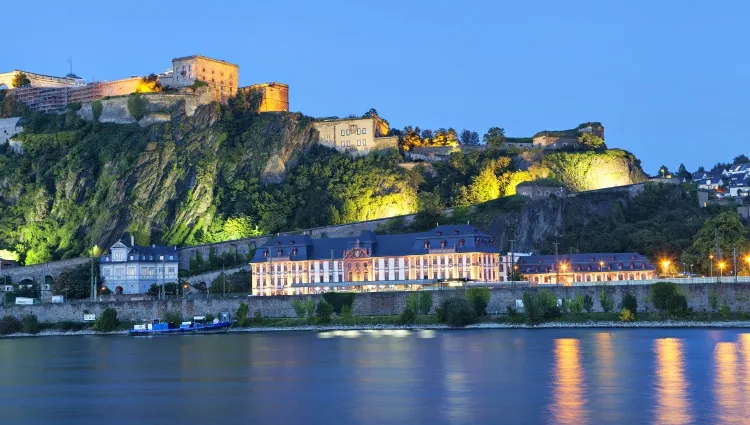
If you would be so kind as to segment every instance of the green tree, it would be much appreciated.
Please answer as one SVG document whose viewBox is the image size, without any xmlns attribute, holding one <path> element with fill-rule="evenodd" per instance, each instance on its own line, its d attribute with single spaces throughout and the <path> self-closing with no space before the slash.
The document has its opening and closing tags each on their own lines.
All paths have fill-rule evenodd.
<svg viewBox="0 0 750 425">
<path fill-rule="evenodd" d="M 64 269 L 57 278 L 52 281 L 51 288 L 54 294 L 63 295 L 68 299 L 73 300 L 91 298 L 91 264 L 82 264 L 71 268 Z M 102 281 L 99 275 L 99 268 L 97 263 L 94 268 L 95 277 L 99 283 Z"/>
<path fill-rule="evenodd" d="M 655 308 L 663 313 L 666 313 L 670 315 L 679 315 L 687 313 L 687 304 L 686 297 L 679 292 L 678 284 L 671 282 L 657 282 L 650 286 L 651 301 Z"/>
<path fill-rule="evenodd" d="M 709 294 L 709 304 L 712 310 L 712 311 L 716 312 L 718 310 L 719 306 L 719 297 L 718 293 L 715 289 L 711 289 L 710 293 Z"/>
<path fill-rule="evenodd" d="M 578 138 L 578 142 L 580 146 L 586 149 L 595 150 L 601 150 L 606 149 L 606 144 L 605 146 L 604 140 L 599 137 L 589 133 L 582 133 Z"/>
<path fill-rule="evenodd" d="M 670 175 L 671 173 L 666 165 L 662 165 L 659 169 L 658 174 L 660 176 L 666 177 Z"/>
<path fill-rule="evenodd" d="M 733 165 L 738 165 L 743 164 L 750 163 L 750 158 L 748 158 L 745 154 L 741 154 L 737 156 L 736 156 L 733 161 Z"/>
<path fill-rule="evenodd" d="M 111 332 L 115 330 L 119 326 L 120 322 L 117 316 L 117 311 L 113 308 L 106 308 L 102 313 L 96 320 L 94 325 L 95 329 L 101 332 Z"/>
<path fill-rule="evenodd" d="M 681 163 L 678 168 L 677 177 L 684 179 L 689 182 L 692 178 L 692 174 L 686 169 L 685 165 Z"/>
<path fill-rule="evenodd" d="M 442 322 L 454 327 L 463 327 L 468 325 L 474 323 L 476 319 L 474 311 L 467 300 L 465 298 L 457 297 L 452 297 L 445 300 L 441 303 L 440 312 L 438 315 Z"/>
<path fill-rule="evenodd" d="M 602 289 L 600 293 L 600 305 L 603 311 L 606 312 L 610 312 L 613 310 L 614 306 L 614 301 L 611 296 L 608 295 L 604 289 Z"/>
<path fill-rule="evenodd" d="M 245 327 L 249 326 L 250 322 L 249 315 L 249 308 L 248 303 L 240 302 L 239 306 L 236 311 L 236 315 L 237 319 L 236 318 L 237 325 L 241 327 Z"/>
<path fill-rule="evenodd" d="M 425 315 L 429 314 L 433 304 L 433 297 L 431 291 L 423 291 L 420 293 L 419 306 L 419 310 L 421 314 Z"/>
<path fill-rule="evenodd" d="M 15 88 L 23 87 L 31 84 L 31 81 L 25 73 L 21 72 L 20 72 L 14 76 L 12 82 L 12 86 Z"/>
<path fill-rule="evenodd" d="M 474 310 L 476 316 L 481 317 L 488 315 L 486 309 L 489 303 L 491 298 L 491 294 L 489 288 L 470 288 L 466 290 L 465 296 L 467 300 Z"/>
<path fill-rule="evenodd" d="M 292 300 L 292 306 L 294 310 L 297 317 L 301 318 L 305 317 L 306 312 L 305 307 L 305 301 L 298 299 L 294 299 L 296 300 Z"/>
<path fill-rule="evenodd" d="M 476 132 L 465 129 L 463 129 L 460 134 L 460 141 L 462 145 L 471 146 L 476 146 L 480 144 L 478 133 Z"/>
<path fill-rule="evenodd" d="M 498 127 L 492 127 L 484 134 L 483 139 L 484 144 L 486 145 L 488 149 L 500 149 L 504 147 L 505 141 L 505 129 Z"/>
<path fill-rule="evenodd" d="M 628 292 L 623 295 L 622 302 L 622 308 L 629 310 L 634 316 L 637 312 L 638 303 L 636 298 L 633 294 Z"/>
<path fill-rule="evenodd" d="M 23 317 L 22 321 L 22 325 L 23 333 L 30 334 L 38 334 L 41 330 L 41 326 L 39 323 L 36 315 L 31 314 Z"/>
<path fill-rule="evenodd" d="M 583 298 L 583 308 L 586 312 L 591 313 L 593 310 L 593 300 L 591 296 L 592 295 L 586 294 Z"/>
<path fill-rule="evenodd" d="M 738 214 L 733 211 L 725 211 L 707 220 L 695 237 L 691 246 L 683 253 L 681 261 L 687 264 L 694 264 L 704 274 L 709 274 L 712 261 L 726 261 L 736 247 L 738 253 L 748 252 L 750 248 L 750 243 L 747 238 L 747 232 Z M 709 259 L 709 254 L 714 254 L 715 246 L 715 235 L 718 235 L 719 248 L 722 254 L 714 259 Z M 717 264 L 713 265 L 714 272 L 717 272 Z"/>
<path fill-rule="evenodd" d="M 318 303 L 316 308 L 316 312 L 317 318 L 320 323 L 329 323 L 334 310 L 332 305 L 325 300 L 326 299 L 321 299 Z"/>
<path fill-rule="evenodd" d="M 500 195 L 500 185 L 498 179 L 493 170 L 492 167 L 484 167 L 477 176 L 475 176 L 472 180 L 470 191 L 472 194 L 472 199 L 476 202 L 484 202 L 498 198 Z"/>
</svg>

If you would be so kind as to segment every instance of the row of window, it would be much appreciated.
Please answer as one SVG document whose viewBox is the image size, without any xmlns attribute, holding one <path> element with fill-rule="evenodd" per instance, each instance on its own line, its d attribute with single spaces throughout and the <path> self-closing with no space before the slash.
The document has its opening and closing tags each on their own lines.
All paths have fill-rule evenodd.
<svg viewBox="0 0 750 425">
<path fill-rule="evenodd" d="M 342 128 L 341 132 L 341 136 L 347 136 L 355 133 L 353 131 L 349 129 L 343 130 Z M 368 134 L 367 133 L 367 129 L 365 128 L 357 128 L 356 133 L 358 135 Z"/>
<path fill-rule="evenodd" d="M 142 276 L 150 276 L 163 275 L 164 271 L 162 267 L 159 267 L 158 270 L 154 267 L 141 267 L 140 274 Z M 112 269 L 108 268 L 102 268 L 102 274 L 105 278 L 113 276 L 118 277 L 122 277 L 126 271 L 124 269 L 118 267 L 114 269 L 114 275 Z M 136 277 L 136 267 L 127 267 L 127 277 Z M 167 274 L 173 275 L 177 273 L 176 267 L 167 267 Z"/>
<path fill-rule="evenodd" d="M 260 264 L 257 269 L 257 273 L 265 273 L 270 270 L 271 273 L 292 271 L 308 273 L 314 273 L 315 268 L 312 263 L 308 263 L 308 270 L 304 270 L 301 264 L 297 263 L 290 267 L 285 264 L 270 266 Z M 353 263 L 357 269 L 369 267 L 369 262 L 347 262 L 347 268 L 351 269 Z M 420 268 L 419 262 L 415 260 L 414 262 L 405 264 L 404 269 L 410 269 Z M 441 261 L 440 265 L 444 267 L 453 267 L 454 263 L 453 258 L 449 257 L 447 261 Z M 466 266 L 478 266 L 483 265 L 479 259 L 476 262 L 472 263 L 470 258 L 467 257 Z M 455 262 L 459 267 L 464 267 L 464 256 L 459 256 Z M 485 267 L 496 264 L 490 256 L 489 261 L 484 263 Z M 438 257 L 433 257 L 432 264 L 434 267 L 438 267 Z M 422 262 L 421 268 L 428 268 L 430 263 L 429 260 Z M 396 270 L 400 269 L 398 261 L 394 261 L 393 268 Z M 339 271 L 343 266 L 342 261 L 337 261 L 337 267 Z M 380 261 L 375 261 L 374 269 L 379 270 Z M 384 261 L 385 269 L 389 268 L 389 262 L 387 258 Z M 503 264 L 499 263 L 501 270 L 503 269 Z M 322 264 L 319 264 L 319 271 L 322 267 Z M 267 255 L 267 250 L 264 254 Z"/>
<path fill-rule="evenodd" d="M 352 146 L 352 142 L 353 141 L 350 140 L 346 141 L 341 141 L 340 147 L 350 147 Z M 366 139 L 362 139 L 360 140 L 356 140 L 356 146 L 367 146 L 367 141 Z M 333 142 L 334 147 L 338 146 L 337 145 L 336 141 Z"/>
<path fill-rule="evenodd" d="M 130 261 L 153 261 L 155 256 L 138 256 L 130 255 L 129 258 Z M 126 256 L 124 251 L 115 251 L 112 255 L 112 261 L 125 261 Z M 169 261 L 175 261 L 174 255 L 169 255 L 168 258 Z M 158 261 L 164 261 L 166 257 L 162 256 L 158 256 Z"/>
</svg>

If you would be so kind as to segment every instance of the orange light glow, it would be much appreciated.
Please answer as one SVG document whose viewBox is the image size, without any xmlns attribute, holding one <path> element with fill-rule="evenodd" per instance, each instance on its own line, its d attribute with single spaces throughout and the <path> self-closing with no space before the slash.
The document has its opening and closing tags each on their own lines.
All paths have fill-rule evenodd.
<svg viewBox="0 0 750 425">
<path fill-rule="evenodd" d="M 726 267 L 726 263 L 722 262 L 721 261 L 718 265 L 718 267 L 722 270 Z"/>
<path fill-rule="evenodd" d="M 656 371 L 657 394 L 656 423 L 677 425 L 690 423 L 692 421 L 689 402 L 687 396 L 687 383 L 684 376 L 684 366 L 681 340 L 672 338 L 656 339 L 654 349 L 657 358 Z"/>
<path fill-rule="evenodd" d="M 584 371 L 581 365 L 580 343 L 578 339 L 555 339 L 555 363 L 554 404 L 551 410 L 557 423 L 562 424 L 576 424 L 587 423 L 584 395 L 585 391 Z"/>
<path fill-rule="evenodd" d="M 717 396 L 717 413 L 718 417 L 716 423 L 745 423 L 743 409 L 743 396 L 740 392 L 737 374 L 738 370 L 737 347 L 735 343 L 727 342 L 718 342 L 714 350 L 714 379 Z"/>
</svg>

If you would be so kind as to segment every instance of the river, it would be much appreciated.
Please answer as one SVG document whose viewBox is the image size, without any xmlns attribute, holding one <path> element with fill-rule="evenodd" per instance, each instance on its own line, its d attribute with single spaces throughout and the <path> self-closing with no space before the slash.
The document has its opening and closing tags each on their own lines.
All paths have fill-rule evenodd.
<svg viewBox="0 0 750 425">
<path fill-rule="evenodd" d="M 562 329 L 528 330 L 507 330 L 236 333 L 218 335 L 135 338 L 124 336 L 75 336 L 0 339 L 0 423 L 5 424 L 399 424 L 737 424 L 750 422 L 750 331 L 707 329 Z"/>
</svg>

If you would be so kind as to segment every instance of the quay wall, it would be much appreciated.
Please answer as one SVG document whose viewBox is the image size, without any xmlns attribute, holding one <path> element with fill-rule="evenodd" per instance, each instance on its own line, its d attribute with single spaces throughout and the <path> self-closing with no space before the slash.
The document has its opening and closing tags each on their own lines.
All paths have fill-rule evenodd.
<svg viewBox="0 0 750 425">
<path fill-rule="evenodd" d="M 82 302 L 0 307 L 0 316 L 11 315 L 20 318 L 29 314 L 35 314 L 41 322 L 81 321 L 84 313 L 100 314 L 106 308 L 116 308 L 119 319 L 134 321 L 162 317 L 166 311 L 179 311 L 185 318 L 208 313 L 231 312 L 233 316 L 240 302 L 247 302 L 251 317 L 257 310 L 265 317 L 295 317 L 291 301 L 305 296 L 253 297 L 239 298 L 218 298 L 200 299 Z M 689 305 L 694 311 L 710 311 L 709 295 L 714 289 L 719 296 L 720 304 L 726 302 L 734 311 L 750 309 L 750 283 L 702 283 L 680 285 L 682 291 L 687 297 Z M 595 311 L 601 311 L 599 298 L 602 289 L 614 299 L 616 307 L 620 305 L 624 294 L 631 293 L 638 299 L 638 311 L 654 311 L 649 298 L 649 285 L 603 285 L 599 286 L 560 287 L 546 288 L 562 299 L 569 299 L 579 295 L 592 295 Z M 404 309 L 409 292 L 379 292 L 375 293 L 358 293 L 355 298 L 353 313 L 358 316 L 399 315 Z M 505 313 L 508 306 L 514 307 L 525 291 L 539 291 L 539 287 L 530 287 L 526 284 L 509 285 L 491 289 L 491 299 L 487 309 L 490 314 Z M 463 290 L 433 290 L 433 310 L 444 299 L 454 296 L 463 296 Z"/>
</svg>

